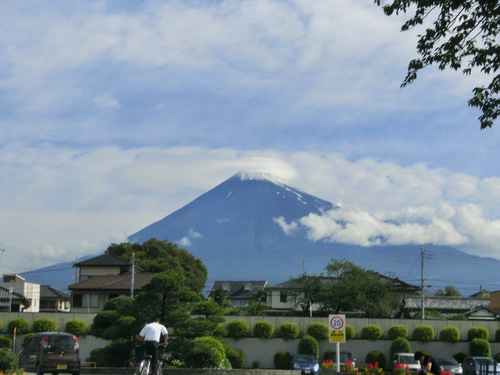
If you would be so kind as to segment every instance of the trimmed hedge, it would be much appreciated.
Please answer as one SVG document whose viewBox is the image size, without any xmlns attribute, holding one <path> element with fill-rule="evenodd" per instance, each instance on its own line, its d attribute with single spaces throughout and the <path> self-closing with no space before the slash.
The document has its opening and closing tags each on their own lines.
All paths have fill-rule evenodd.
<svg viewBox="0 0 500 375">
<path fill-rule="evenodd" d="M 408 330 L 406 326 L 400 325 L 393 325 L 388 329 L 387 334 L 389 340 L 394 340 L 399 337 L 408 338 Z"/>
<path fill-rule="evenodd" d="M 378 340 L 382 337 L 383 333 L 382 329 L 380 326 L 376 325 L 368 325 L 362 328 L 361 337 L 362 339 L 373 340 Z"/>
<path fill-rule="evenodd" d="M 8 333 L 13 334 L 14 332 L 14 328 L 17 328 L 17 334 L 24 334 L 29 332 L 29 327 L 30 323 L 27 319 L 21 318 L 15 318 L 8 322 Z"/>
<path fill-rule="evenodd" d="M 346 338 L 347 340 L 354 339 L 356 336 L 356 334 L 354 326 L 349 324 L 346 324 Z"/>
<path fill-rule="evenodd" d="M 470 346 L 470 352 L 471 356 L 480 356 L 491 357 L 491 348 L 489 343 L 486 339 L 480 338 L 476 338 L 472 339 L 469 346 Z"/>
<path fill-rule="evenodd" d="M 298 324 L 294 323 L 282 323 L 280 327 L 279 332 L 279 336 L 285 340 L 292 340 L 298 338 L 300 333 L 300 328 Z"/>
<path fill-rule="evenodd" d="M 250 336 L 250 330 L 249 323 L 245 320 L 241 319 L 238 319 L 230 321 L 226 324 L 227 333 L 228 337 L 230 337 L 236 339 Z"/>
<path fill-rule="evenodd" d="M 67 321 L 65 325 L 65 332 L 71 333 L 74 335 L 79 336 L 83 336 L 87 334 L 88 329 L 87 324 L 85 320 L 81 319 L 74 318 Z"/>
<path fill-rule="evenodd" d="M 0 336 L 0 348 L 5 348 L 9 349 L 12 348 L 13 341 L 12 338 L 4 336 Z"/>
<path fill-rule="evenodd" d="M 426 325 L 421 325 L 414 328 L 413 333 L 413 339 L 417 341 L 425 343 L 425 342 L 429 342 L 433 340 L 435 336 L 434 335 L 434 330 L 432 326 Z"/>
<path fill-rule="evenodd" d="M 36 333 L 41 332 L 56 332 L 57 330 L 57 324 L 55 320 L 51 318 L 47 317 L 43 317 L 45 318 L 39 318 L 34 321 L 32 327 L 32 332 Z"/>
<path fill-rule="evenodd" d="M 299 341 L 298 348 L 299 354 L 304 354 L 311 355 L 318 360 L 319 356 L 319 345 L 317 339 L 310 335 L 306 335 Z"/>
<path fill-rule="evenodd" d="M 254 324 L 253 333 L 255 337 L 263 339 L 267 339 L 273 337 L 274 333 L 274 327 L 271 322 L 265 321 L 259 321 Z"/>
<path fill-rule="evenodd" d="M 4 371 L 15 369 L 19 367 L 19 361 L 17 355 L 13 353 L 10 353 L 10 350 L 6 349 L 0 349 L 0 371 L 2 372 L 6 372 Z"/>
<path fill-rule="evenodd" d="M 458 328 L 453 326 L 449 326 L 444 328 L 443 328 L 440 333 L 440 340 L 443 341 L 452 343 L 459 342 L 460 340 L 460 332 Z"/>
<path fill-rule="evenodd" d="M 327 324 L 322 322 L 314 322 L 309 325 L 309 326 L 307 330 L 307 334 L 313 336 L 315 339 L 320 340 L 328 339 L 329 337 L 329 329 Z"/>
<path fill-rule="evenodd" d="M 390 356 L 392 357 L 393 354 L 398 353 L 406 353 L 413 352 L 411 345 L 408 339 L 403 337 L 397 337 L 392 343 L 390 349 Z"/>
<path fill-rule="evenodd" d="M 489 338 L 489 334 L 488 330 L 484 327 L 473 327 L 468 330 L 467 335 L 468 341 L 472 341 L 474 338 L 478 338 L 488 340 Z"/>
<path fill-rule="evenodd" d="M 367 354 L 366 358 L 365 363 L 375 365 L 375 363 L 378 363 L 378 367 L 382 369 L 386 367 L 386 359 L 383 353 L 379 351 L 372 351 Z"/>
<path fill-rule="evenodd" d="M 291 362 L 292 358 L 291 354 L 287 351 L 280 351 L 274 354 L 274 367 L 277 369 L 289 369 L 290 367 Z"/>
</svg>

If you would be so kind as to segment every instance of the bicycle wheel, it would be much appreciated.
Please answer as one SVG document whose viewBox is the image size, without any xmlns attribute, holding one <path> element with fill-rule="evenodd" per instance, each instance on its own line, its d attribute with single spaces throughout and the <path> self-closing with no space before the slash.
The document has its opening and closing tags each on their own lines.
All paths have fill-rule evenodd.
<svg viewBox="0 0 500 375">
<path fill-rule="evenodd" d="M 148 359 L 143 359 L 141 362 L 139 370 L 139 374 L 142 375 L 150 375 L 150 360 Z"/>
<path fill-rule="evenodd" d="M 163 361 L 161 360 L 158 361 L 157 375 L 162 375 L 163 373 Z"/>
</svg>

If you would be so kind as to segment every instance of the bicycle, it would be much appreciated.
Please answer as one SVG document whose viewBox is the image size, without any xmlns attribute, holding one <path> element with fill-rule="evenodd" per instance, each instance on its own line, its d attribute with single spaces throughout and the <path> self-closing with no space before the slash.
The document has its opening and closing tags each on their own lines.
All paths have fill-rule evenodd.
<svg viewBox="0 0 500 375">
<path fill-rule="evenodd" d="M 152 363 L 151 362 L 152 356 L 149 354 L 145 353 L 139 367 L 139 374 L 142 375 L 154 375 L 151 372 Z M 163 345 L 159 346 L 158 360 L 158 364 L 157 368 L 156 375 L 162 375 L 163 373 L 163 364 L 166 359 L 164 354 L 165 348 Z"/>
</svg>

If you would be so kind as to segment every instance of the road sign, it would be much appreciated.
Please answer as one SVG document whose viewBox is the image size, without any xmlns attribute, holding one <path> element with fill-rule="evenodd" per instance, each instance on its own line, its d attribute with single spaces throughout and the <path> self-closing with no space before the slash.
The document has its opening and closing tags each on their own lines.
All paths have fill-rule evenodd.
<svg viewBox="0 0 500 375">
<path fill-rule="evenodd" d="M 345 327 L 345 314 L 334 314 L 329 316 L 329 342 L 332 343 L 337 342 L 335 343 L 346 342 Z"/>
</svg>

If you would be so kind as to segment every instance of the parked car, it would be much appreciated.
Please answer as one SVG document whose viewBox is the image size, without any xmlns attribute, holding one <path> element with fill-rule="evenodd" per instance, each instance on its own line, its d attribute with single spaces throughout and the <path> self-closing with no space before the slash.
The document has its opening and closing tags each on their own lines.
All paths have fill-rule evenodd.
<svg viewBox="0 0 500 375">
<path fill-rule="evenodd" d="M 56 332 L 43 332 L 41 333 L 35 333 L 27 342 L 23 343 L 22 348 L 18 355 L 21 367 L 26 371 L 36 371 L 37 375 L 42 375 L 49 372 L 55 375 L 62 373 L 70 373 L 74 375 L 80 375 L 79 341 L 77 337 L 70 333 Z"/>
<path fill-rule="evenodd" d="M 347 361 L 350 361 L 354 367 L 356 366 L 355 362 L 357 358 L 354 357 L 352 352 L 342 351 L 340 353 L 340 367 L 344 366 Z M 325 359 L 330 359 L 334 361 L 336 363 L 337 361 L 336 352 L 329 352 L 327 358 L 325 356 Z"/>
<path fill-rule="evenodd" d="M 412 372 L 414 372 L 421 369 L 421 366 L 419 361 L 414 358 L 414 353 L 395 353 L 392 357 L 392 368 L 394 371 L 394 367 L 398 364 L 400 364 L 404 366 L 409 368 Z"/>
<path fill-rule="evenodd" d="M 477 357 L 466 357 L 462 363 L 463 375 L 484 375 L 489 374 L 500 373 L 500 366 L 493 358 L 487 357 Z"/>
<path fill-rule="evenodd" d="M 453 374 L 459 375 L 462 374 L 462 368 L 458 361 L 456 360 L 452 357 L 437 357 L 436 359 L 439 364 L 444 371 L 450 372 Z"/>
<path fill-rule="evenodd" d="M 302 375 L 307 374 L 312 374 L 317 375 L 319 371 L 319 364 L 317 360 L 311 355 L 304 355 L 300 354 L 292 356 L 292 369 L 296 370 L 300 370 Z"/>
</svg>

